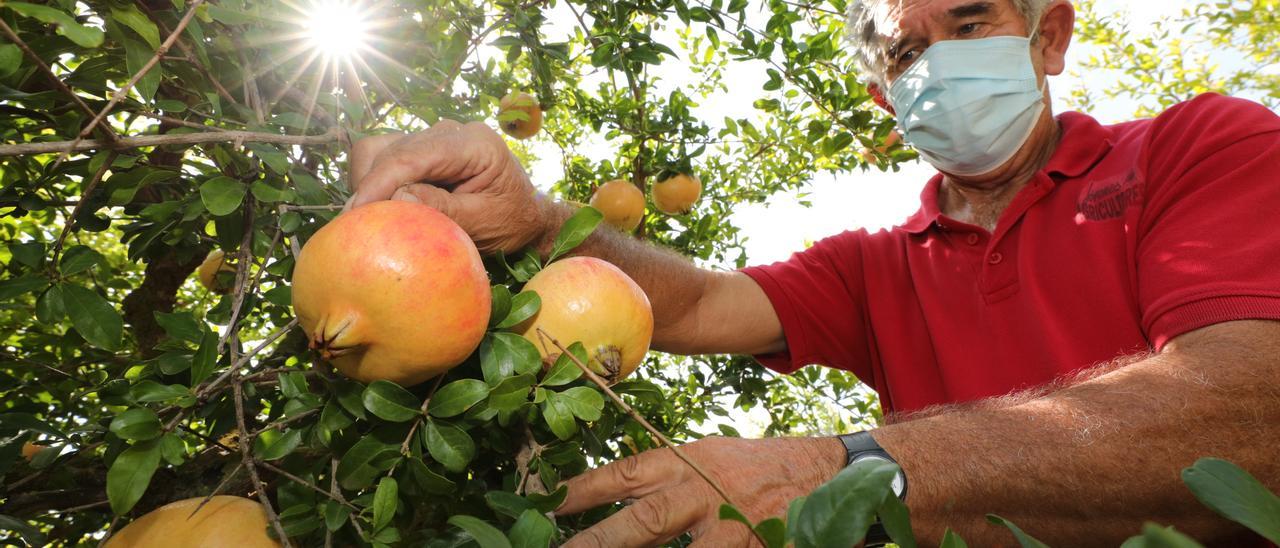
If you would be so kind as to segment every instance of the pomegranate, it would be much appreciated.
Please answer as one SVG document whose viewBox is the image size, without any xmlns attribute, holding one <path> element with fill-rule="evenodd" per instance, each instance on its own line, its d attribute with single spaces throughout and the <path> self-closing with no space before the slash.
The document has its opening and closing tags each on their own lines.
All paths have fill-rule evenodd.
<svg viewBox="0 0 1280 548">
<path fill-rule="evenodd" d="M 146 514 L 130 523 L 107 540 L 104 548 L 157 548 L 180 547 L 204 548 L 223 547 L 250 548 L 276 548 L 280 544 L 267 535 L 269 523 L 265 510 L 259 502 L 242 497 L 221 495 L 212 497 L 203 507 L 199 506 L 205 497 L 191 498 L 171 503 Z M 199 507 L 199 511 L 192 514 Z"/>
<path fill-rule="evenodd" d="M 517 331 L 537 346 L 545 359 L 554 359 L 559 352 L 555 346 L 539 338 L 538 327 L 566 346 L 574 342 L 582 342 L 589 357 L 588 366 L 611 383 L 626 377 L 636 369 L 648 351 L 653 331 L 653 316 L 648 298 L 638 285 L 617 267 L 605 261 L 590 257 L 574 257 L 553 262 L 528 281 L 525 291 L 535 291 L 541 299 L 542 306 L 537 314 L 516 327 Z"/>
<path fill-rule="evenodd" d="M 233 279 L 237 269 L 227 261 L 223 250 L 217 249 L 210 253 L 197 269 L 197 276 L 200 283 L 206 290 L 219 294 L 226 294 L 232 289 L 233 283 L 226 282 L 219 280 L 219 273 L 230 272 Z"/>
<path fill-rule="evenodd" d="M 629 182 L 620 179 L 607 182 L 602 185 L 595 191 L 590 200 L 590 205 L 601 211 L 605 222 L 625 232 L 632 232 L 637 228 L 644 216 L 645 200 L 643 193 L 634 185 Z"/>
<path fill-rule="evenodd" d="M 293 272 L 293 305 L 299 322 L 309 336 L 312 345 L 344 375 L 360 381 L 389 380 L 407 386 L 423 382 L 461 363 L 476 349 L 486 330 L 490 309 L 490 287 L 477 249 L 464 231 L 446 216 L 425 205 L 398 201 L 383 201 L 360 207 L 343 214 L 315 233 L 302 249 Z"/>
<path fill-rule="evenodd" d="M 500 127 L 507 134 L 517 139 L 526 139 L 532 137 L 540 130 L 542 123 L 542 111 L 536 98 L 527 93 L 512 92 L 502 98 L 499 104 L 499 117 L 509 112 L 518 111 L 526 113 L 523 118 L 518 117 L 504 121 L 500 121 Z"/>
<path fill-rule="evenodd" d="M 702 184 L 696 176 L 685 174 L 678 175 L 654 184 L 652 191 L 652 195 L 655 206 L 659 211 L 669 215 L 684 214 L 689 212 L 700 197 L 702 189 Z"/>
</svg>

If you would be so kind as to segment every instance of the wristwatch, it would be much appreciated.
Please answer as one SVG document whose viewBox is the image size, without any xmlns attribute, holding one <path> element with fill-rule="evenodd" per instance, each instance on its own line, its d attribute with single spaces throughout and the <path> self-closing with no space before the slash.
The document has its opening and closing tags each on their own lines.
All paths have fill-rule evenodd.
<svg viewBox="0 0 1280 548">
<path fill-rule="evenodd" d="M 845 446 L 847 456 L 846 467 L 858 462 L 883 462 L 898 463 L 875 440 L 869 431 L 836 436 Z M 878 519 L 870 527 L 864 539 L 864 547 L 870 547 L 882 546 L 893 542 Z M 891 488 L 896 496 L 901 500 L 905 501 L 907 493 L 907 480 L 904 472 L 900 469 L 892 480 Z"/>
<path fill-rule="evenodd" d="M 850 466 L 857 462 L 883 462 L 898 463 L 875 440 L 868 430 L 856 433 L 841 435 L 836 437 L 844 444 L 847 455 L 846 466 Z M 907 493 L 907 480 L 904 472 L 900 469 L 892 481 L 891 487 L 896 496 L 905 502 Z"/>
</svg>

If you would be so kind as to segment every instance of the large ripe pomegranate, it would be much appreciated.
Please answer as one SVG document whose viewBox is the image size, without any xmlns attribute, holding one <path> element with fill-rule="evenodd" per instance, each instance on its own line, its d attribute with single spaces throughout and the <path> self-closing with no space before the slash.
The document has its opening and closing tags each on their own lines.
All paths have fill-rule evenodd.
<svg viewBox="0 0 1280 548">
<path fill-rule="evenodd" d="M 545 358 L 559 352 L 549 341 L 545 346 L 537 331 L 539 327 L 566 346 L 576 341 L 583 343 L 590 359 L 587 365 L 611 383 L 626 377 L 636 369 L 647 353 L 653 332 L 653 316 L 648 298 L 634 281 L 614 265 L 599 259 L 588 257 L 574 257 L 552 263 L 533 277 L 525 286 L 526 291 L 536 291 L 543 305 L 537 314 L 517 327 L 517 331 L 536 345 Z"/>
<path fill-rule="evenodd" d="M 461 363 L 474 351 L 486 331 L 490 310 L 490 287 L 477 249 L 464 231 L 446 216 L 425 205 L 398 201 L 381 201 L 346 212 L 318 231 L 303 247 L 294 269 L 292 295 L 295 312 L 312 345 L 343 374 L 358 381 L 390 380 L 406 386 L 420 383 Z"/>
<path fill-rule="evenodd" d="M 267 535 L 268 518 L 260 502 L 237 496 L 214 496 L 192 516 L 192 513 L 205 498 L 199 497 L 173 502 L 140 517 L 113 535 L 105 544 L 105 548 L 167 548 L 171 547 L 200 548 L 234 547 L 239 548 L 275 548 L 280 544 Z"/>
</svg>

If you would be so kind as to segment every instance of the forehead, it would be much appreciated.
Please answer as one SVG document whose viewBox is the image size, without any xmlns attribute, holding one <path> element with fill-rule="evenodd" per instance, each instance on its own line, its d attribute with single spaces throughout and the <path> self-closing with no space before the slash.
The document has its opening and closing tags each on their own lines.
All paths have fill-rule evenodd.
<svg viewBox="0 0 1280 548">
<path fill-rule="evenodd" d="M 909 34 L 926 33 L 930 27 L 950 21 L 955 15 L 985 5 L 990 11 L 1001 12 L 1013 9 L 1012 0 L 881 0 L 875 9 L 875 24 L 881 35 L 886 38 L 895 39 Z"/>
</svg>

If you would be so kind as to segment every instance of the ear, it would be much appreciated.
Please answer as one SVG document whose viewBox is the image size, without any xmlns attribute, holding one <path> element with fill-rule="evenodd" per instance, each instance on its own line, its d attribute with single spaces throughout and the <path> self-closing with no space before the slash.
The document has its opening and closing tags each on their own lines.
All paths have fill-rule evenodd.
<svg viewBox="0 0 1280 548">
<path fill-rule="evenodd" d="M 1046 9 L 1040 23 L 1040 41 L 1034 46 L 1041 50 L 1046 75 L 1060 75 L 1065 69 L 1065 56 L 1071 42 L 1074 28 L 1075 15 L 1074 8 L 1069 0 L 1054 0 Z"/>
<path fill-rule="evenodd" d="M 871 96 L 875 104 L 887 112 L 891 115 L 896 116 L 896 113 L 891 105 L 887 101 L 880 86 L 873 83 L 868 85 L 866 89 Z"/>
</svg>

